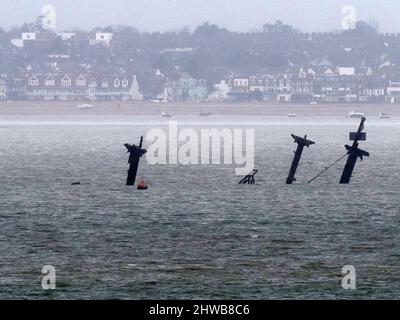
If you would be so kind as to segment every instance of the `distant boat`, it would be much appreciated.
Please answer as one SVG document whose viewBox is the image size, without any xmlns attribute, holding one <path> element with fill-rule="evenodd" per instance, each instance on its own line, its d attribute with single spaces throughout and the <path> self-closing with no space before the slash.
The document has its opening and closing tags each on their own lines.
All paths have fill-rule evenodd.
<svg viewBox="0 0 400 320">
<path fill-rule="evenodd" d="M 200 116 L 203 117 L 207 116 L 211 116 L 213 114 L 210 112 L 206 112 L 200 111 Z"/>
<path fill-rule="evenodd" d="M 289 118 L 293 118 L 297 117 L 296 113 L 292 113 L 288 114 L 288 116 Z"/>
<path fill-rule="evenodd" d="M 163 117 L 170 118 L 171 116 L 168 112 L 164 111 L 160 113 L 161 117 Z"/>
<path fill-rule="evenodd" d="M 92 109 L 93 107 L 93 105 L 87 104 L 81 104 L 76 107 L 79 109 Z"/>
<path fill-rule="evenodd" d="M 379 118 L 382 119 L 389 119 L 392 117 L 388 114 L 384 113 L 379 113 Z"/>
<path fill-rule="evenodd" d="M 366 116 L 365 115 L 364 113 L 352 111 L 352 113 L 351 111 L 348 115 L 349 118 L 355 118 L 360 119 Z"/>
</svg>

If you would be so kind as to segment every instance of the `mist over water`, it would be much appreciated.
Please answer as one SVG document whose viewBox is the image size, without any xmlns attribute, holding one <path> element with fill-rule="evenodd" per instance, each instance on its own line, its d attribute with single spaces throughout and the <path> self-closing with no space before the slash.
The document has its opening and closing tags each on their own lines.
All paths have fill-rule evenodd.
<svg viewBox="0 0 400 320">
<path fill-rule="evenodd" d="M 345 119 L 346 110 L 334 111 L 325 118 L 323 110 L 316 116 L 308 109 L 298 113 L 298 119 L 288 119 L 284 108 L 277 111 L 255 108 L 247 118 L 237 109 L 222 107 L 209 118 L 199 120 L 197 111 L 189 108 L 182 115 L 179 108 L 171 110 L 182 127 L 254 128 L 256 140 L 255 153 L 258 172 L 255 186 L 238 185 L 239 177 L 234 175 L 234 167 L 222 165 L 196 166 L 149 166 L 144 157 L 140 165 L 138 179 L 143 177 L 149 184 L 149 190 L 144 192 L 125 186 L 128 155 L 123 145 L 127 142 L 134 143 L 155 125 L 163 129 L 168 122 L 152 112 L 138 116 L 122 114 L 111 115 L 97 114 L 68 115 L 55 113 L 39 121 L 31 116 L 2 115 L 0 130 L 0 256 L 0 298 L 79 298 L 166 299 L 201 298 L 270 299 L 293 298 L 393 298 L 400 289 L 400 263 L 398 226 L 400 222 L 398 188 L 400 161 L 399 123 L 397 115 L 386 121 L 377 120 L 375 111 L 371 111 L 366 123 L 367 141 L 360 146 L 372 156 L 357 164 L 352 184 L 347 186 L 337 184 L 345 162 L 340 163 L 311 185 L 305 183 L 325 167 L 344 154 L 349 132 L 357 128 L 358 121 Z M 285 183 L 295 147 L 289 134 L 306 135 L 318 144 L 305 150 L 297 177 L 297 184 L 287 187 Z M 48 293 L 41 288 L 41 270 L 44 264 L 54 265 L 57 272 L 57 290 Z M 357 291 L 344 291 L 341 286 L 341 268 L 353 264 L 357 271 Z M 78 180 L 82 185 L 70 186 Z M 221 118 L 220 113 L 232 114 Z"/>
</svg>

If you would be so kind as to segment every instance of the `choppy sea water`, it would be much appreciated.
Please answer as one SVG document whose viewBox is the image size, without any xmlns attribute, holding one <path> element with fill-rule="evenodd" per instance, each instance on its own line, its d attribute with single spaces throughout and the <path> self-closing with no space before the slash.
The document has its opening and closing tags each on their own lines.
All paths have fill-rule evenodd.
<svg viewBox="0 0 400 320">
<path fill-rule="evenodd" d="M 149 190 L 144 192 L 125 186 L 128 154 L 122 144 L 135 142 L 152 128 L 151 124 L 91 123 L 28 123 L 2 123 L 0 130 L 0 298 L 63 299 L 289 299 L 355 298 L 360 299 L 397 298 L 400 291 L 400 200 L 399 196 L 400 142 L 400 124 L 396 120 L 366 122 L 367 140 L 361 147 L 370 152 L 372 156 L 357 164 L 352 184 L 348 186 L 338 184 L 344 161 L 340 163 L 311 185 L 304 183 L 345 152 L 343 145 L 348 142 L 348 132 L 357 129 L 358 122 L 353 120 L 321 121 L 310 118 L 305 121 L 290 120 L 243 123 L 239 117 L 230 119 L 233 124 L 215 125 L 220 128 L 254 128 L 256 141 L 256 166 L 259 170 L 254 186 L 240 186 L 231 165 L 162 165 L 150 166 L 144 158 L 140 165 L 139 178 L 143 176 L 149 183 Z M 286 186 L 285 182 L 295 147 L 289 133 L 306 134 L 318 144 L 304 151 L 295 186 Z M 344 291 L 341 286 L 343 265 L 353 265 L 357 272 L 357 291 Z M 41 289 L 42 268 L 45 264 L 56 267 L 57 289 L 51 292 Z M 209 128 L 208 123 L 194 123 L 181 122 L 182 127 Z M 82 185 L 70 186 L 78 180 Z"/>
</svg>

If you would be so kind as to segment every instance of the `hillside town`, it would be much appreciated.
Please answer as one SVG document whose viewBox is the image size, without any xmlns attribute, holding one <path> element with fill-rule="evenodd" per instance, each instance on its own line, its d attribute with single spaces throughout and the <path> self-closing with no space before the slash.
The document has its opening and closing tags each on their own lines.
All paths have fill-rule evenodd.
<svg viewBox="0 0 400 320">
<path fill-rule="evenodd" d="M 234 33 L 207 23 L 192 32 L 185 30 L 174 33 L 140 33 L 132 27 L 106 28 L 97 28 L 89 32 L 79 30 L 71 31 L 58 31 L 55 23 L 49 26 L 48 21 L 41 15 L 36 22 L 8 31 L 0 30 L 0 100 L 55 101 L 116 101 L 197 102 L 231 102 L 254 101 L 289 103 L 400 103 L 400 36 L 396 34 L 380 34 L 361 21 L 355 30 L 327 33 L 304 34 L 280 22 L 265 25 L 262 32 L 251 34 Z M 231 47 L 219 48 L 216 43 L 230 42 Z M 370 46 L 375 46 L 374 55 L 370 54 Z M 325 54 L 324 47 L 330 47 L 329 54 Z"/>
</svg>

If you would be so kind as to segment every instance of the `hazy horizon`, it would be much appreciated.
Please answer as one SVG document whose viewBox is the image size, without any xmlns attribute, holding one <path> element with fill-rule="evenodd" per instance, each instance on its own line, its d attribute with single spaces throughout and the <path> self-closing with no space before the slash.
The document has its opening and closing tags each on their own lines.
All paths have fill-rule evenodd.
<svg viewBox="0 0 400 320">
<path fill-rule="evenodd" d="M 69 1 L 53 0 L 27 0 L 23 2 L 7 2 L 0 0 L 1 4 L 7 9 L 0 12 L 1 23 L 0 27 L 6 29 L 35 21 L 44 5 L 53 5 L 56 9 L 58 30 L 65 30 L 74 28 L 91 29 L 98 26 L 103 27 L 111 25 L 126 25 L 134 27 L 142 31 L 163 31 L 178 30 L 188 26 L 190 30 L 207 21 L 233 31 L 252 31 L 261 29 L 264 23 L 272 23 L 277 20 L 281 20 L 305 32 L 340 30 L 343 18 L 342 8 L 346 5 L 352 5 L 356 8 L 357 20 L 370 21 L 376 21 L 381 32 L 400 32 L 400 23 L 395 12 L 400 11 L 400 2 L 392 0 L 381 1 L 371 0 L 326 0 L 322 3 L 316 0 L 292 0 L 287 3 L 276 0 L 247 0 L 243 1 L 227 0 L 218 0 L 218 6 L 212 0 L 171 0 L 167 2 L 162 0 L 115 0 L 111 2 L 104 0 Z"/>
</svg>

